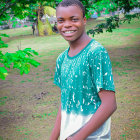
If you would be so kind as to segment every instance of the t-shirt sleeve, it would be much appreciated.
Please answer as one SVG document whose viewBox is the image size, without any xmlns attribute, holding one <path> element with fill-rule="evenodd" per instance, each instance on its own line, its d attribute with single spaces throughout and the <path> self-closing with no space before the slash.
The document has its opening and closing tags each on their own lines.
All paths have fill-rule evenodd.
<svg viewBox="0 0 140 140">
<path fill-rule="evenodd" d="M 104 49 L 98 53 L 95 54 L 93 58 L 92 60 L 91 58 L 91 67 L 92 77 L 93 83 L 96 87 L 98 93 L 101 90 L 107 90 L 114 91 L 115 93 L 114 80 L 113 82 L 112 68 L 110 59 L 108 54 L 106 50 Z"/>
<path fill-rule="evenodd" d="M 59 87 L 61 88 L 61 65 L 59 59 L 57 59 L 56 64 L 56 66 L 54 78 L 54 84 L 55 84 Z"/>
</svg>

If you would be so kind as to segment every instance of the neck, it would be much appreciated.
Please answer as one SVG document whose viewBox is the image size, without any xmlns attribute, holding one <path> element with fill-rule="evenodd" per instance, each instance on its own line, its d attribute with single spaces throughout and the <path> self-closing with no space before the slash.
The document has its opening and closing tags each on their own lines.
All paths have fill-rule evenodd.
<svg viewBox="0 0 140 140">
<path fill-rule="evenodd" d="M 78 47 L 82 48 L 88 44 L 91 40 L 91 38 L 84 32 L 81 37 L 80 37 L 76 40 L 75 41 L 71 41 L 69 42 L 70 48 L 74 50 L 80 48 Z"/>
</svg>

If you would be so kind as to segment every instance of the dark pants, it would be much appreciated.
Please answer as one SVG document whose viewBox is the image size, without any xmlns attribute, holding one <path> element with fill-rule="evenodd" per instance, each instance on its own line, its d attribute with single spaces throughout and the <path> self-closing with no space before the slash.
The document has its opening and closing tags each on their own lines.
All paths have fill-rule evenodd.
<svg viewBox="0 0 140 140">
<path fill-rule="evenodd" d="M 33 29 L 33 34 L 34 36 L 35 29 Z"/>
</svg>

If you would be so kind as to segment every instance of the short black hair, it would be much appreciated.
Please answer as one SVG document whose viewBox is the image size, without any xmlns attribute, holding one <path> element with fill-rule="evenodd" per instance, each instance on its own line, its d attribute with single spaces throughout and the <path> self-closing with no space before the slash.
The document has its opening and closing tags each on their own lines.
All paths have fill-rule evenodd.
<svg viewBox="0 0 140 140">
<path fill-rule="evenodd" d="M 57 8 L 60 7 L 66 7 L 74 5 L 79 6 L 79 7 L 82 11 L 83 15 L 84 18 L 85 16 L 85 8 L 82 3 L 78 0 L 63 0 L 62 2 L 58 4 Z"/>
</svg>

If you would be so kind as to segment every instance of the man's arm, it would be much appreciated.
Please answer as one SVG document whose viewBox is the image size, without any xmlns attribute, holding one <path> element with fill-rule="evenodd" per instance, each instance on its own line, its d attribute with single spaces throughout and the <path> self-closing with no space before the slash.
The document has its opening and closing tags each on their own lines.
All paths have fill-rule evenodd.
<svg viewBox="0 0 140 140">
<path fill-rule="evenodd" d="M 92 117 L 88 123 L 76 134 L 72 137 L 70 137 L 66 140 L 85 140 L 88 136 L 94 132 L 108 119 L 117 108 L 115 96 L 115 93 L 112 91 L 103 90 L 99 92 L 99 96 L 101 100 L 101 104 L 97 111 L 96 112 Z"/>
<path fill-rule="evenodd" d="M 61 104 L 60 104 L 59 108 L 56 119 L 55 124 L 50 137 L 50 140 L 58 140 L 60 134 L 61 120 Z"/>
</svg>

